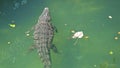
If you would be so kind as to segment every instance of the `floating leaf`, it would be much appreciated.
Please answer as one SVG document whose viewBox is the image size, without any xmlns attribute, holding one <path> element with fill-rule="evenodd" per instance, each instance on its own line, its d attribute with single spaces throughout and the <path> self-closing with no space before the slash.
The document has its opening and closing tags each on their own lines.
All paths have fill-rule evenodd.
<svg viewBox="0 0 120 68">
<path fill-rule="evenodd" d="M 9 24 L 10 27 L 15 28 L 16 26 L 16 25 L 12 23 L 13 24 Z"/>
</svg>

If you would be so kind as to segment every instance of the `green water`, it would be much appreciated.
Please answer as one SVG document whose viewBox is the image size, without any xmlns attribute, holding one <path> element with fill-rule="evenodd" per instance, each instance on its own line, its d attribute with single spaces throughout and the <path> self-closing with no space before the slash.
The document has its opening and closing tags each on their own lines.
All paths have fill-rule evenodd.
<svg viewBox="0 0 120 68">
<path fill-rule="evenodd" d="M 29 37 L 26 36 L 25 32 L 31 29 L 37 22 L 38 18 L 40 15 L 42 11 L 46 6 L 49 7 L 52 20 L 51 22 L 55 25 L 58 31 L 55 35 L 53 43 L 56 45 L 60 54 L 57 54 L 51 51 L 52 64 L 52 68 L 120 68 L 120 34 L 117 33 L 120 32 L 120 19 L 119 21 L 120 16 L 119 12 L 120 12 L 119 4 L 120 0 L 50 0 L 33 0 L 35 1 L 29 0 L 1 0 L 0 3 L 0 68 L 43 68 L 43 65 L 36 51 L 36 50 L 30 53 L 27 53 L 27 52 L 29 48 L 33 43 L 32 32 L 31 32 Z M 78 41 L 75 46 L 74 44 L 77 40 L 72 38 L 73 33 L 71 31 L 73 30 L 78 31 L 82 31 L 84 32 L 84 36 L 83 38 L 78 40 Z M 13 23 L 17 26 L 13 27 L 10 27 L 11 22 L 12 23 Z M 112 19 L 108 18 L 108 16 L 112 16 Z M 115 40 L 115 38 L 116 37 L 119 39 Z M 24 1 L 23 5 L 21 3 Z M 88 36 L 88 38 L 84 37 Z"/>
</svg>

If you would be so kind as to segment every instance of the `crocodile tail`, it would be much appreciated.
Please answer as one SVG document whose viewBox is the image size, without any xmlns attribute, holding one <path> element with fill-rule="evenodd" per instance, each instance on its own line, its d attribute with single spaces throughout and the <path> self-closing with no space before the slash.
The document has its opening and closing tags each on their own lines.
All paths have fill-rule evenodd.
<svg viewBox="0 0 120 68">
<path fill-rule="evenodd" d="M 51 64 L 50 53 L 49 54 L 50 51 L 49 50 L 45 48 L 39 48 L 38 53 L 40 57 L 43 64 L 44 64 L 44 68 L 51 68 Z M 44 52 L 43 50 L 44 49 Z"/>
</svg>

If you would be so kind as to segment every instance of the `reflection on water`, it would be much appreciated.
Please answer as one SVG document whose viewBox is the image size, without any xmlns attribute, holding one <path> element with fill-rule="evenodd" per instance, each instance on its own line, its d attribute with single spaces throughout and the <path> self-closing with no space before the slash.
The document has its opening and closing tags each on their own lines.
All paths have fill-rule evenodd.
<svg viewBox="0 0 120 68">
<path fill-rule="evenodd" d="M 21 6 L 27 4 L 27 0 L 22 0 L 19 2 L 15 2 L 13 8 L 15 10 L 19 8 Z"/>
</svg>

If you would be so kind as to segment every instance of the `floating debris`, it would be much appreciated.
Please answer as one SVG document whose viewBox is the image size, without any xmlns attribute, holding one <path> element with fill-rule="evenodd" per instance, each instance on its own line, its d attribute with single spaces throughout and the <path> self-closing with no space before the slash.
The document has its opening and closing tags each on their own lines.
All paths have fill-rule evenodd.
<svg viewBox="0 0 120 68">
<path fill-rule="evenodd" d="M 76 31 L 72 37 L 73 38 L 81 38 L 85 35 L 83 35 L 83 31 L 78 31 L 77 33 Z"/>
<path fill-rule="evenodd" d="M 87 39 L 90 37 L 88 36 L 83 37 L 86 39 Z"/>
<path fill-rule="evenodd" d="M 97 65 L 92 65 L 95 67 L 97 67 Z"/>
<path fill-rule="evenodd" d="M 112 16 L 108 16 L 109 19 L 112 19 Z"/>
<path fill-rule="evenodd" d="M 26 36 L 30 36 L 31 35 L 27 33 Z"/>
<path fill-rule="evenodd" d="M 72 37 L 73 38 L 77 38 L 77 39 L 74 44 L 75 46 L 76 44 L 80 38 L 82 38 L 84 36 L 83 31 L 78 31 L 77 33 L 76 31 Z"/>
<path fill-rule="evenodd" d="M 115 41 L 116 40 L 120 39 L 118 37 L 114 37 Z"/>
<path fill-rule="evenodd" d="M 10 42 L 6 42 L 9 44 L 8 45 L 12 43 Z"/>
<path fill-rule="evenodd" d="M 112 55 L 115 53 L 113 51 L 109 51 L 109 54 Z"/>
<path fill-rule="evenodd" d="M 75 31 L 73 30 L 70 31 L 73 33 L 75 33 Z"/>
<path fill-rule="evenodd" d="M 120 35 L 120 32 L 117 33 Z"/>
<path fill-rule="evenodd" d="M 25 33 L 27 37 L 30 36 L 30 31 L 26 31 Z"/>
<path fill-rule="evenodd" d="M 67 24 L 63 24 L 66 26 L 67 26 Z"/>
<path fill-rule="evenodd" d="M 12 23 L 8 25 L 12 28 L 15 28 L 17 26 L 13 23 Z"/>
</svg>

